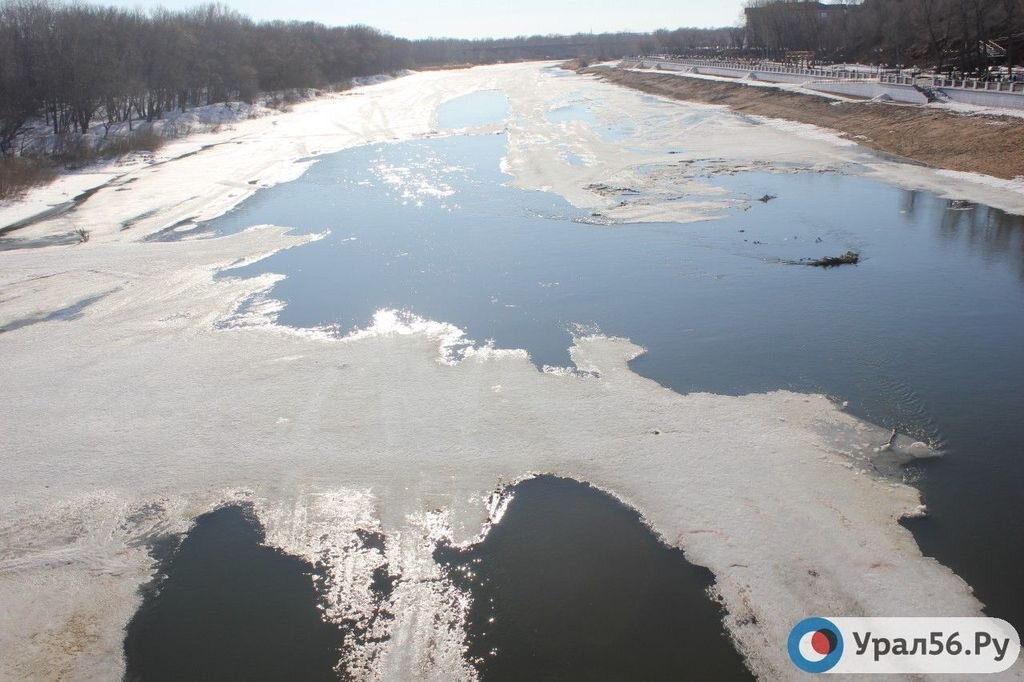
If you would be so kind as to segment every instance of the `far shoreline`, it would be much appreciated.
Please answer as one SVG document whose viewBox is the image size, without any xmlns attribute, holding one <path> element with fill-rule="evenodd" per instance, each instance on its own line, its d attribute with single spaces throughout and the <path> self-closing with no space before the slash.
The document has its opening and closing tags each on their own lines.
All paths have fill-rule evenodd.
<svg viewBox="0 0 1024 682">
<path fill-rule="evenodd" d="M 931 107 L 862 101 L 842 101 L 770 87 L 753 87 L 740 83 L 693 78 L 678 74 L 648 73 L 605 65 L 585 66 L 574 60 L 563 63 L 562 68 L 646 93 L 685 101 L 724 106 L 741 113 L 814 125 L 832 130 L 850 140 L 873 150 L 938 169 L 985 175 L 1004 180 L 1013 180 L 1024 176 L 1024 120 L 998 114 L 976 113 L 967 114 Z"/>
</svg>

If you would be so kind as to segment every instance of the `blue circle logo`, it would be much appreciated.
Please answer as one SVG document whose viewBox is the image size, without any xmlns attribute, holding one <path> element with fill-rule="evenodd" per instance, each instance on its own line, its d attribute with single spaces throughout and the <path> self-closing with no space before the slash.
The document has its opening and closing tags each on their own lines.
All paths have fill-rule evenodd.
<svg viewBox="0 0 1024 682">
<path fill-rule="evenodd" d="M 812 617 L 799 622 L 792 630 L 788 638 L 787 649 L 792 662 L 802 671 L 810 673 L 821 673 L 831 670 L 839 661 L 843 652 L 843 637 L 837 626 L 827 619 L 819 617 Z"/>
</svg>

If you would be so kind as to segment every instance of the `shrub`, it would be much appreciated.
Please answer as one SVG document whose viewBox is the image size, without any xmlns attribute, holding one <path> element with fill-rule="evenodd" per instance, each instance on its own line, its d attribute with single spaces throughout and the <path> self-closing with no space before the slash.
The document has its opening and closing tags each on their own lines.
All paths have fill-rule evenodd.
<svg viewBox="0 0 1024 682">
<path fill-rule="evenodd" d="M 2 157 L 0 161 L 0 199 L 6 199 L 18 197 L 30 188 L 51 182 L 57 176 L 53 165 L 43 160 L 19 157 Z"/>
<path fill-rule="evenodd" d="M 116 158 L 132 152 L 155 152 L 164 145 L 165 139 L 149 126 L 138 130 L 134 131 L 125 136 L 119 136 L 107 141 L 100 149 L 99 155 L 103 158 Z"/>
<path fill-rule="evenodd" d="M 80 138 L 66 139 L 62 136 L 55 145 L 53 154 L 54 158 L 64 165 L 69 169 L 79 168 L 95 162 L 97 157 L 96 151 L 88 139 Z"/>
<path fill-rule="evenodd" d="M 105 159 L 113 159 L 134 152 L 153 152 L 163 146 L 165 139 L 151 127 L 148 126 L 124 135 L 118 135 L 98 141 L 83 137 L 59 140 L 54 148 L 53 157 L 68 169 L 78 169 Z"/>
</svg>

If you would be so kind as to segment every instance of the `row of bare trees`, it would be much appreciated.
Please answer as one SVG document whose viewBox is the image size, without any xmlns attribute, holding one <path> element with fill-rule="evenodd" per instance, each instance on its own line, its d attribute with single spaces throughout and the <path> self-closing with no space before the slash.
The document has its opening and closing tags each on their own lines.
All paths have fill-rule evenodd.
<svg viewBox="0 0 1024 682">
<path fill-rule="evenodd" d="M 1012 65 L 1019 61 L 1020 34 L 1024 31 L 1024 0 L 848 0 L 828 4 L 806 0 L 748 0 L 746 12 L 746 48 L 779 57 L 792 52 L 813 52 L 818 58 L 832 60 L 854 59 L 893 64 L 922 64 L 972 72 L 999 61 Z"/>
<path fill-rule="evenodd" d="M 394 48 L 399 41 L 367 27 L 329 28 L 313 23 L 255 23 L 223 6 L 211 5 L 184 12 L 156 11 L 145 15 L 141 11 L 83 5 L 62 5 L 30 0 L 0 3 L 0 152 L 6 155 L 25 122 L 35 116 L 44 117 L 55 135 L 86 131 L 100 112 L 107 122 L 158 119 L 166 110 L 235 99 L 249 99 L 261 90 L 309 87 L 398 68 L 404 64 L 402 50 Z"/>
</svg>

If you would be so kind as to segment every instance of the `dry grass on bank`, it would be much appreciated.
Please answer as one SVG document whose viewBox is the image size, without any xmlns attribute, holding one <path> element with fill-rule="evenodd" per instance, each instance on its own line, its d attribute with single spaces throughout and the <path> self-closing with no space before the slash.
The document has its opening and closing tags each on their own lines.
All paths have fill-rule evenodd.
<svg viewBox="0 0 1024 682">
<path fill-rule="evenodd" d="M 83 167 L 99 161 L 117 158 L 133 152 L 154 152 L 163 146 L 167 140 L 148 127 L 123 136 L 113 137 L 96 148 L 86 140 L 78 140 L 53 156 L 45 158 L 29 157 L 0 157 L 0 200 L 16 199 L 32 188 L 50 183 L 55 179 L 60 168 L 74 169 Z"/>
<path fill-rule="evenodd" d="M 49 183 L 56 177 L 56 170 L 51 162 L 44 160 L 15 157 L 0 158 L 0 200 L 17 198 L 26 191 L 31 188 Z"/>
<path fill-rule="evenodd" d="M 590 64 L 589 60 L 582 58 L 575 58 L 562 63 L 559 67 L 566 70 L 578 71 L 582 69 L 586 69 Z"/>
<path fill-rule="evenodd" d="M 114 137 L 104 141 L 98 146 L 94 146 L 87 140 L 82 139 L 76 141 L 63 150 L 57 152 L 53 157 L 59 162 L 69 168 L 79 168 L 99 161 L 117 158 L 133 152 L 153 152 L 159 149 L 165 144 L 166 140 L 149 126 L 132 132 L 127 135 Z"/>
</svg>

